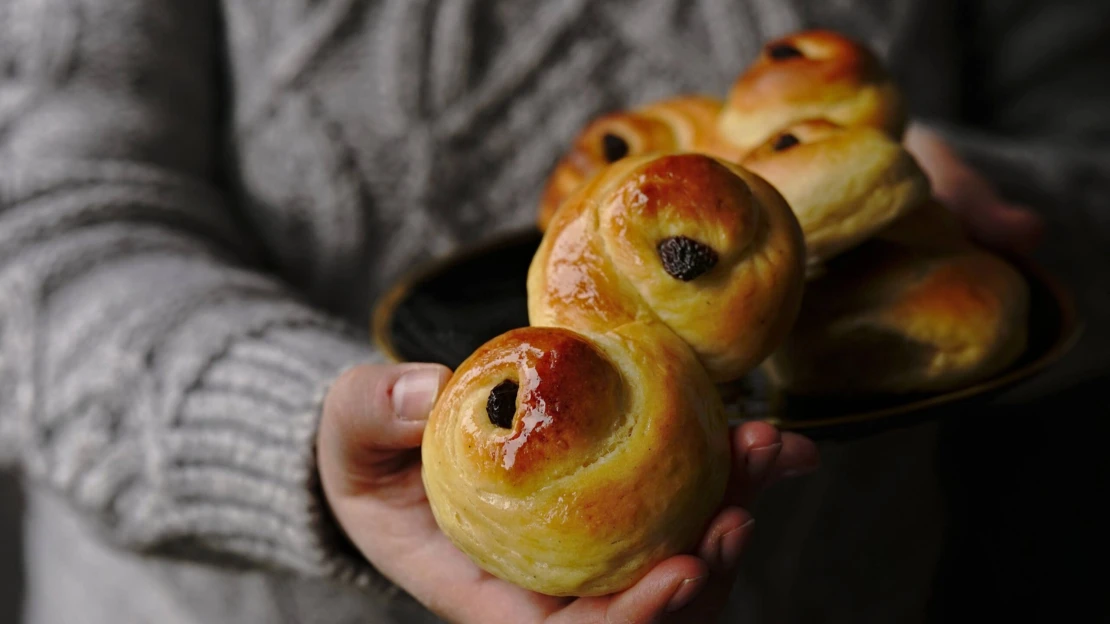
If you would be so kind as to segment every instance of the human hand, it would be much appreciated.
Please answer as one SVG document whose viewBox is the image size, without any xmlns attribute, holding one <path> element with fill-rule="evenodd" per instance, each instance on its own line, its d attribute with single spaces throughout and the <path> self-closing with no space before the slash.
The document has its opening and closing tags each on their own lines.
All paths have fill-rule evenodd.
<svg viewBox="0 0 1110 624">
<path fill-rule="evenodd" d="M 421 479 L 420 442 L 428 414 L 451 373 L 447 368 L 426 363 L 391 366 L 362 365 L 349 370 L 336 381 L 326 397 L 318 438 L 318 463 L 323 487 L 332 512 L 348 537 L 377 570 L 434 612 L 449 621 L 524 624 L 543 622 L 643 622 L 713 620 L 723 607 L 734 580 L 736 563 L 753 527 L 751 515 L 744 509 L 762 489 L 781 479 L 813 470 L 818 464 L 816 445 L 799 435 L 779 432 L 766 423 L 747 423 L 731 431 L 733 461 L 728 493 L 716 517 L 710 522 L 695 554 L 675 556 L 659 564 L 633 587 L 614 595 L 576 599 L 551 597 L 527 591 L 482 571 L 439 530 L 428 504 Z"/>
<path fill-rule="evenodd" d="M 934 131 L 915 123 L 910 126 L 905 135 L 905 147 L 916 159 L 931 181 L 934 196 L 954 212 L 974 239 L 986 246 L 1002 251 L 1023 254 L 1031 253 L 1040 243 L 1044 230 L 1043 220 L 1029 208 L 1008 201 L 1001 197 L 991 183 L 971 167 Z"/>
</svg>

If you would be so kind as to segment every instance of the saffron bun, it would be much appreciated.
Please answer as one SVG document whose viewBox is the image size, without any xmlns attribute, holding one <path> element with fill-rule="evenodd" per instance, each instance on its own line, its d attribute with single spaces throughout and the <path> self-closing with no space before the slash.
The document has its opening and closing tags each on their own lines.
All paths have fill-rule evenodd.
<svg viewBox="0 0 1110 624">
<path fill-rule="evenodd" d="M 737 162 L 743 153 L 720 139 L 716 128 L 722 105 L 721 99 L 694 95 L 668 99 L 627 111 L 617 111 L 599 117 L 586 126 L 573 142 L 569 151 L 556 165 L 549 177 L 541 197 L 538 218 L 539 229 L 545 229 L 560 204 L 587 179 L 606 166 L 624 158 L 655 152 L 700 152 Z"/>
<path fill-rule="evenodd" d="M 763 365 L 776 385 L 795 394 L 820 395 L 900 394 L 950 391 L 986 379 L 1008 367 L 1024 352 L 1028 339 L 1029 289 L 1024 277 L 1006 261 L 959 238 L 931 240 L 925 245 L 916 244 L 910 229 L 899 229 L 865 243 L 830 262 L 821 275 L 808 281 L 800 315 L 786 341 Z M 928 219 L 928 214 L 919 214 L 916 219 Z"/>
<path fill-rule="evenodd" d="M 750 151 L 781 129 L 806 119 L 826 119 L 841 126 L 850 127 L 864 126 L 879 129 L 896 141 L 901 139 L 907 123 L 907 114 L 902 94 L 877 56 L 864 44 L 840 34 L 825 30 L 809 30 L 792 34 L 767 43 L 756 60 L 732 85 L 719 120 L 721 137 L 742 150 Z"/>
<path fill-rule="evenodd" d="M 749 373 L 785 336 L 800 306 L 805 254 L 800 227 L 780 195 L 769 184 L 739 167 L 697 153 L 627 157 L 605 168 L 571 194 L 553 218 L 530 267 L 527 282 L 531 326 L 507 332 L 485 343 L 459 366 L 431 412 L 422 443 L 423 481 L 434 518 L 447 537 L 485 571 L 528 589 L 553 596 L 594 596 L 627 589 L 664 559 L 693 549 L 723 499 L 730 467 L 728 422 L 715 381 Z"/>
<path fill-rule="evenodd" d="M 570 196 L 548 228 L 532 262 L 527 281 L 529 314 L 532 325 L 552 325 L 578 329 L 614 326 L 645 317 L 657 318 L 688 344 L 714 381 L 734 380 L 757 366 L 779 343 L 794 321 L 800 300 L 805 259 L 804 243 L 798 221 L 778 191 L 763 179 L 740 166 L 700 154 L 629 157 L 609 167 Z"/>
<path fill-rule="evenodd" d="M 812 265 L 818 265 L 870 238 L 929 201 L 931 193 L 929 180 L 915 160 L 900 144 L 881 131 L 868 127 L 843 127 L 826 120 L 808 120 L 783 128 L 741 161 L 744 167 L 766 179 L 783 195 L 799 220 L 805 236 L 808 262 Z"/>
</svg>

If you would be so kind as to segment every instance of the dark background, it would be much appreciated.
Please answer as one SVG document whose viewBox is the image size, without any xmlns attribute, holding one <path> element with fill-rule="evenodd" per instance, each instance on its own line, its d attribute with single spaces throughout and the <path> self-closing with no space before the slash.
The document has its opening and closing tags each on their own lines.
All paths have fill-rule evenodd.
<svg viewBox="0 0 1110 624">
<path fill-rule="evenodd" d="M 934 620 L 940 622 L 967 621 L 1013 622 L 1110 622 L 1110 546 L 1107 497 L 1110 493 L 1110 454 L 1106 448 L 1110 433 L 1110 375 L 1078 385 L 1074 390 L 1040 399 L 1017 408 L 1007 408 L 944 423 L 938 445 L 939 463 L 949 513 L 946 543 L 934 590 Z"/>
</svg>

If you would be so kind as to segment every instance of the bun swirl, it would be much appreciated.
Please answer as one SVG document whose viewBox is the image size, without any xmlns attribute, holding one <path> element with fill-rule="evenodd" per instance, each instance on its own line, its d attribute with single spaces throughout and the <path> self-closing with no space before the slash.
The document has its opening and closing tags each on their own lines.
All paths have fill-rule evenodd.
<svg viewBox="0 0 1110 624">
<path fill-rule="evenodd" d="M 1030 292 L 1023 276 L 1005 261 L 970 244 L 951 239 L 947 243 L 917 246 L 896 237 L 875 237 L 833 261 L 825 274 L 807 284 L 801 315 L 781 348 L 765 362 L 766 370 L 779 386 L 796 394 L 845 395 L 949 391 L 991 376 L 1014 362 L 1026 348 Z"/>
<path fill-rule="evenodd" d="M 826 120 L 809 120 L 785 127 L 748 155 L 742 162 L 743 166 L 762 176 L 782 193 L 797 217 L 805 234 L 808 262 L 818 265 L 870 238 L 928 202 L 931 193 L 929 181 L 913 157 L 899 143 L 880 131 L 869 127 L 844 128 Z"/>
<path fill-rule="evenodd" d="M 686 96 L 661 101 L 629 111 L 618 111 L 601 116 L 586 126 L 574 141 L 570 150 L 558 163 L 549 178 L 541 199 L 538 222 L 541 229 L 545 229 L 560 204 L 586 180 L 605 167 L 624 158 L 655 152 L 701 152 L 732 161 L 740 160 L 741 152 L 719 138 L 717 123 L 722 104 L 721 100 L 702 96 Z"/>
<path fill-rule="evenodd" d="M 880 61 L 865 45 L 837 33 L 821 30 L 811 30 L 793 34 L 767 43 L 758 58 L 733 85 L 721 115 L 719 129 L 723 138 L 744 151 L 753 149 L 782 128 L 807 119 L 825 119 L 844 127 L 866 126 L 879 129 L 895 140 L 901 140 L 908 118 L 901 93 Z"/>
</svg>

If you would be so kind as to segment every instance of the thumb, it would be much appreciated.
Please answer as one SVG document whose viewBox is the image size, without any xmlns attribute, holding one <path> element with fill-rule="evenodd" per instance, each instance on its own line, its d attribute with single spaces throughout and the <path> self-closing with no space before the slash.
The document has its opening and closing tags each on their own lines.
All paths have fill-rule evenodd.
<svg viewBox="0 0 1110 624">
<path fill-rule="evenodd" d="M 451 373 L 448 368 L 435 364 L 405 364 L 401 365 L 360 365 L 347 370 L 334 383 L 325 398 L 320 436 L 321 446 L 348 460 L 373 461 L 375 455 L 394 453 L 419 446 L 427 417 Z"/>
<path fill-rule="evenodd" d="M 935 197 L 952 210 L 977 241 L 996 250 L 1030 254 L 1040 244 L 1045 228 L 1043 219 L 1030 209 L 1011 203 L 999 196 L 993 184 L 967 164 L 937 133 L 918 123 L 913 123 L 905 135 L 905 146 L 918 162 L 929 178 Z"/>
</svg>

